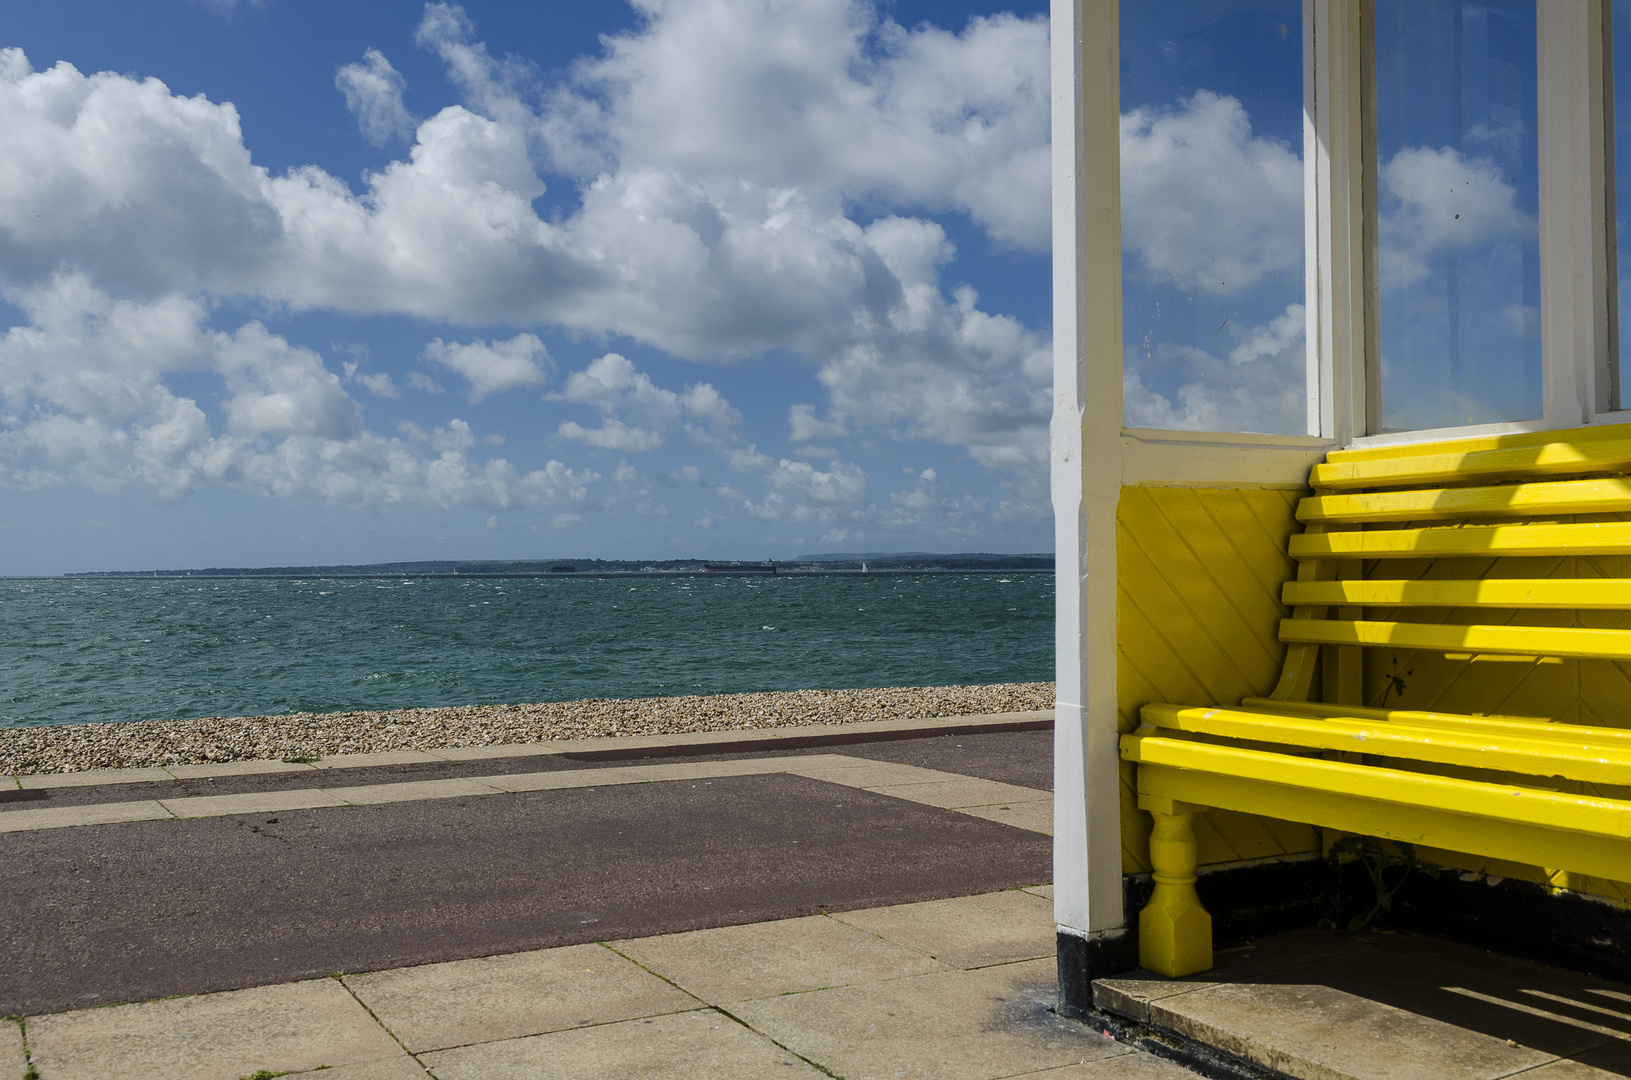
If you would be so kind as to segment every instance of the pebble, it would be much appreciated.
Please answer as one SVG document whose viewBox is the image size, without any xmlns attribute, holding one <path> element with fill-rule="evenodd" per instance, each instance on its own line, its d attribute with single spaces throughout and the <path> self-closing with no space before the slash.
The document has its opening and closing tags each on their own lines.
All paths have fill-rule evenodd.
<svg viewBox="0 0 1631 1080">
<path fill-rule="evenodd" d="M 799 691 L 632 699 L 601 699 L 535 704 L 453 706 L 415 709 L 121 722 L 0 729 L 0 773 L 24 774 L 322 756 L 400 750 L 430 750 L 606 737 L 792 727 L 1052 709 L 1055 683 L 1033 682 L 990 685 Z"/>
</svg>

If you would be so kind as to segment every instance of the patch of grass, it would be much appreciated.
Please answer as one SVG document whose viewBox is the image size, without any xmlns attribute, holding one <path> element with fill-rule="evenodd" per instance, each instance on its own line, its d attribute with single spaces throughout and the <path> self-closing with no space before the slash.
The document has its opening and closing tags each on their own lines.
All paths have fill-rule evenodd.
<svg viewBox="0 0 1631 1080">
<path fill-rule="evenodd" d="M 18 1014 L 9 1014 L 3 1019 L 17 1023 L 23 1042 L 23 1049 L 26 1065 L 22 1080 L 41 1080 L 37 1068 L 31 1060 L 31 1048 L 28 1042 L 26 1018 Z"/>
<path fill-rule="evenodd" d="M 320 760 L 320 755 L 292 755 L 281 758 L 282 763 L 299 764 L 314 764 Z"/>
</svg>

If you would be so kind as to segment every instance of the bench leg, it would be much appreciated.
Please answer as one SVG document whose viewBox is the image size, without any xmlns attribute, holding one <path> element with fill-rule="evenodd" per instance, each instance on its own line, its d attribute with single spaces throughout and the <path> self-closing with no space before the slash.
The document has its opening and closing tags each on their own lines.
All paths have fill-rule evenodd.
<svg viewBox="0 0 1631 1080">
<path fill-rule="evenodd" d="M 1209 970 L 1213 965 L 1211 920 L 1195 890 L 1198 851 L 1193 824 L 1194 813 L 1167 813 L 1153 812 L 1154 829 L 1149 844 L 1154 883 L 1152 898 L 1139 915 L 1140 963 L 1144 968 L 1173 978 Z"/>
</svg>

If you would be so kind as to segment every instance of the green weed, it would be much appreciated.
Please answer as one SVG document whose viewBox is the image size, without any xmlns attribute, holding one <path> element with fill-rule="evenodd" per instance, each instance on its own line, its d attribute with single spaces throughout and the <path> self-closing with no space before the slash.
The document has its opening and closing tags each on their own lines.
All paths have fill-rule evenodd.
<svg viewBox="0 0 1631 1080">
<path fill-rule="evenodd" d="M 1350 934 L 1364 929 L 1381 916 L 1391 913 L 1394 896 L 1414 871 L 1418 870 L 1431 877 L 1439 877 L 1439 867 L 1420 863 L 1413 845 L 1403 842 L 1392 843 L 1375 837 L 1345 836 L 1332 846 L 1331 857 L 1341 860 L 1344 856 L 1354 858 L 1365 868 L 1374 890 L 1373 901 L 1368 911 L 1351 919 L 1346 929 Z M 1390 871 L 1403 870 L 1395 876 L 1389 885 Z"/>
</svg>

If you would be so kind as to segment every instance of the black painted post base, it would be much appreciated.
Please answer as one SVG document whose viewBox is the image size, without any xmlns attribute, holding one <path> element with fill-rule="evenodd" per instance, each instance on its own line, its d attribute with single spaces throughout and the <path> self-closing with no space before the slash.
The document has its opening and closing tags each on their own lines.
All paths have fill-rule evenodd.
<svg viewBox="0 0 1631 1080">
<path fill-rule="evenodd" d="M 1129 972 L 1138 966 L 1138 944 L 1136 932 L 1124 930 L 1115 935 L 1088 938 L 1060 931 L 1057 935 L 1057 957 L 1059 988 L 1058 1011 L 1060 1015 L 1077 1020 L 1087 1020 L 1093 1010 L 1092 983 L 1095 979 Z"/>
</svg>

